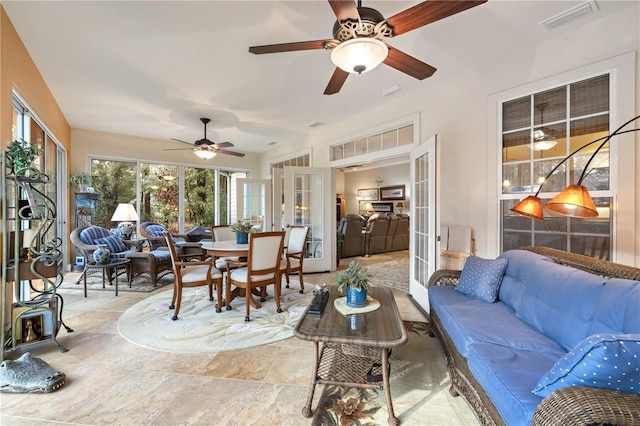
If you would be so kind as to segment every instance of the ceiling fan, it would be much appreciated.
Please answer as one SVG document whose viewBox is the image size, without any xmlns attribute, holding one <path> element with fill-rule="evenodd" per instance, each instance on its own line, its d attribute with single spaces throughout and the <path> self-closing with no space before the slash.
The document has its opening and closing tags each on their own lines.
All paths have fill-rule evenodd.
<svg viewBox="0 0 640 426">
<path fill-rule="evenodd" d="M 244 157 L 245 153 L 230 151 L 222 148 L 233 147 L 233 143 L 227 142 L 215 143 L 207 138 L 207 125 L 211 120 L 208 118 L 200 118 L 200 120 L 204 126 L 204 137 L 192 144 L 172 137 L 171 140 L 191 145 L 191 148 L 165 149 L 162 151 L 186 150 L 191 149 L 199 157 L 203 159 L 209 159 L 215 157 L 218 153 L 231 155 L 239 157 Z"/>
<path fill-rule="evenodd" d="M 386 19 L 377 10 L 361 6 L 361 0 L 357 4 L 352 0 L 328 0 L 337 18 L 333 28 L 334 39 L 307 41 L 249 47 L 249 53 L 260 54 L 319 49 L 332 50 L 331 58 L 336 68 L 324 92 L 325 96 L 338 93 L 350 73 L 360 74 L 371 70 L 383 63 L 420 80 L 430 77 L 437 69 L 381 41 L 407 32 L 479 5 L 488 0 L 427 0 Z"/>
</svg>

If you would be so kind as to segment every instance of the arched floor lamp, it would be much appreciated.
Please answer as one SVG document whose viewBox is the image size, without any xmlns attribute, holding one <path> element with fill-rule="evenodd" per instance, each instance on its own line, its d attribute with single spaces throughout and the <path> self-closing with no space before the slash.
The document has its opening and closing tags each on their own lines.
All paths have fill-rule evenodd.
<svg viewBox="0 0 640 426">
<path fill-rule="evenodd" d="M 628 130 L 621 130 L 625 127 L 636 120 L 640 119 L 639 115 L 625 123 L 609 135 L 590 142 L 584 145 L 571 153 L 561 161 L 547 174 L 535 195 L 528 196 L 510 209 L 512 211 L 519 214 L 536 219 L 544 220 L 543 206 L 541 200 L 538 196 L 543 185 L 556 170 L 578 152 L 587 147 L 595 143 L 602 141 L 598 147 L 588 160 L 577 183 L 569 186 L 549 201 L 544 207 L 556 213 L 567 216 L 584 218 L 591 217 L 597 217 L 598 213 L 587 188 L 581 184 L 587 175 L 588 167 L 597 154 L 607 143 L 614 136 L 632 132 L 640 131 L 640 128 Z"/>
</svg>

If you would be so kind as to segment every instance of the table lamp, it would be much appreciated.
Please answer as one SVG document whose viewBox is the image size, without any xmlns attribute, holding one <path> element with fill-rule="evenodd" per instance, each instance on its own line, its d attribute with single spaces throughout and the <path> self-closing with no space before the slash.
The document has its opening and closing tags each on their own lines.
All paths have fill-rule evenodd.
<svg viewBox="0 0 640 426">
<path fill-rule="evenodd" d="M 404 202 L 400 201 L 396 204 L 396 207 L 401 215 L 405 206 Z"/>
<path fill-rule="evenodd" d="M 139 217 L 133 205 L 128 203 L 119 203 L 110 221 L 115 221 L 120 222 L 115 233 L 123 239 L 131 239 L 134 232 L 134 224 L 131 222 L 138 222 Z"/>
</svg>

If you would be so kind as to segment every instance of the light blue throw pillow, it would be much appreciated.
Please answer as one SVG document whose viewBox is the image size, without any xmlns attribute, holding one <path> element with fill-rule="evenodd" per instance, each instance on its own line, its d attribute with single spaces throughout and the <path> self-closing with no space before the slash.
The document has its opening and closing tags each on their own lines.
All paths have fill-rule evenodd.
<svg viewBox="0 0 640 426">
<path fill-rule="evenodd" d="M 597 334 L 588 337 L 583 340 L 557 362 L 548 373 L 541 378 L 532 392 L 538 396 L 545 397 L 557 389 L 570 386 L 583 386 L 609 389 L 637 394 L 640 394 L 640 334 Z"/>
<path fill-rule="evenodd" d="M 494 260 L 481 258 L 474 256 L 470 256 L 467 260 L 462 270 L 460 278 L 455 290 L 469 296 L 485 302 L 491 303 L 495 302 L 508 262 L 507 258 L 499 258 Z"/>
</svg>

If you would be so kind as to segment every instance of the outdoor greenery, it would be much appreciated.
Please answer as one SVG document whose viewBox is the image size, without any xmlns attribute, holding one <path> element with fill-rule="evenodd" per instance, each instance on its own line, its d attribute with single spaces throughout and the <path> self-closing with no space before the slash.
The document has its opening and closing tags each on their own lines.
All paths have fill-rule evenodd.
<svg viewBox="0 0 640 426">
<path fill-rule="evenodd" d="M 98 212 L 93 220 L 94 224 L 108 228 L 116 225 L 109 220 L 119 203 L 136 202 L 137 173 L 139 169 L 140 198 L 140 222 L 150 221 L 161 224 L 171 232 L 179 232 L 180 183 L 178 166 L 149 163 L 141 163 L 122 161 L 92 160 L 92 183 L 96 192 L 102 194 L 102 201 Z M 228 208 L 229 172 L 220 171 L 221 180 L 217 182 L 215 169 L 184 167 L 184 213 L 185 231 L 197 226 L 209 227 L 216 223 L 216 185 L 220 199 L 220 213 L 219 224 L 228 224 Z"/>
<path fill-rule="evenodd" d="M 369 293 L 372 289 L 372 288 L 369 282 L 369 277 L 367 272 L 367 268 L 363 267 L 359 262 L 351 261 L 346 269 L 338 274 L 335 283 L 337 284 L 339 293 L 343 293 L 345 286 L 353 287 L 360 292 L 363 288 Z"/>
</svg>

